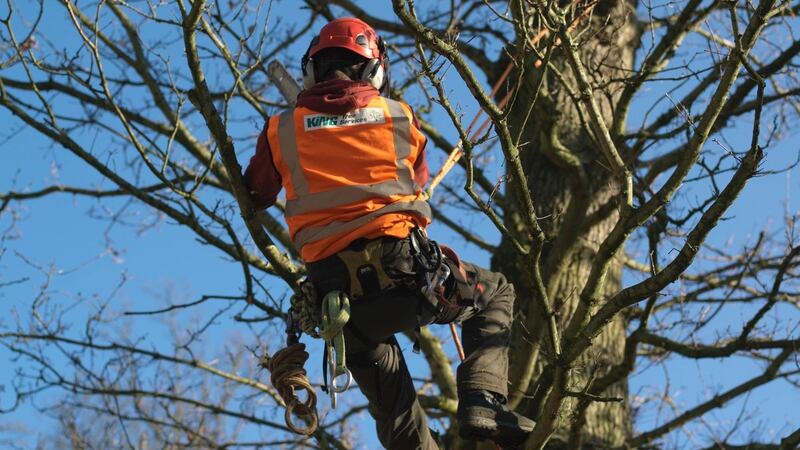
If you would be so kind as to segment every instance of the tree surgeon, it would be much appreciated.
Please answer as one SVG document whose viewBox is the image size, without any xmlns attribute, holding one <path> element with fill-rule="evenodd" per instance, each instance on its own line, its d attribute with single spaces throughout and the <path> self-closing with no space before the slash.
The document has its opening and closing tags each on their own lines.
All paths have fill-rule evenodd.
<svg viewBox="0 0 800 450">
<path fill-rule="evenodd" d="M 430 176 L 425 157 L 426 140 L 409 105 L 381 96 L 389 91 L 388 59 L 384 42 L 369 25 L 355 18 L 340 18 L 325 25 L 311 43 L 302 61 L 304 87 L 294 109 L 269 118 L 259 138 L 255 153 L 244 175 L 257 208 L 273 206 L 282 187 L 286 192 L 285 216 L 291 237 L 307 267 L 310 279 L 320 294 L 340 289 L 351 298 L 351 317 L 344 329 L 348 366 L 368 402 L 382 444 L 389 449 L 437 449 L 411 378 L 394 333 L 418 329 L 430 323 L 461 322 L 466 357 L 457 370 L 459 404 L 457 415 L 460 436 L 470 439 L 490 439 L 505 445 L 521 444 L 535 424 L 505 407 L 507 394 L 508 348 L 515 290 L 504 276 L 459 260 L 453 251 L 428 239 L 423 230 L 431 221 L 431 210 L 421 189 Z"/>
</svg>

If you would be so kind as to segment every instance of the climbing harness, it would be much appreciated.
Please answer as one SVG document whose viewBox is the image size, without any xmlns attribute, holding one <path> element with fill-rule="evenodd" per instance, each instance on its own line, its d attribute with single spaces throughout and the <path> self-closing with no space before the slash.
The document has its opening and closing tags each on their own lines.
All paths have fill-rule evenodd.
<svg viewBox="0 0 800 450">
<path fill-rule="evenodd" d="M 286 315 L 286 347 L 261 363 L 270 370 L 272 383 L 278 391 L 286 406 L 285 419 L 287 426 L 297 434 L 312 435 L 317 427 L 316 396 L 303 367 L 309 356 L 299 338 L 302 333 L 324 340 L 323 365 L 323 391 L 330 395 L 331 406 L 336 408 L 338 395 L 344 392 L 352 385 L 353 377 L 346 365 L 346 351 L 343 331 L 350 318 L 350 297 L 344 290 L 332 289 L 323 296 L 321 302 L 313 284 L 308 280 L 301 282 L 299 291 L 290 300 L 291 306 Z M 460 358 L 464 360 L 464 353 L 453 320 L 473 296 L 457 257 L 449 248 L 439 246 L 435 241 L 428 239 L 423 230 L 416 228 L 408 238 L 409 251 L 416 279 L 412 284 L 431 306 L 437 322 L 449 322 Z M 348 290 L 357 293 L 355 299 L 394 288 L 399 285 L 385 272 L 381 262 L 382 248 L 379 241 L 372 241 L 362 245 L 356 245 L 337 254 L 349 274 Z M 414 352 L 419 352 L 419 339 L 422 322 L 419 310 L 415 332 Z M 294 418 L 300 418 L 306 423 L 305 427 L 294 424 Z M 300 401 L 297 394 L 306 390 L 306 401 Z"/>
<path fill-rule="evenodd" d="M 362 245 L 358 244 L 352 245 L 337 254 L 337 258 L 346 268 L 348 281 L 347 290 L 354 302 L 366 295 L 373 295 L 396 288 L 397 284 L 386 272 L 383 267 L 382 258 L 385 243 L 380 239 L 367 242 Z"/>
</svg>

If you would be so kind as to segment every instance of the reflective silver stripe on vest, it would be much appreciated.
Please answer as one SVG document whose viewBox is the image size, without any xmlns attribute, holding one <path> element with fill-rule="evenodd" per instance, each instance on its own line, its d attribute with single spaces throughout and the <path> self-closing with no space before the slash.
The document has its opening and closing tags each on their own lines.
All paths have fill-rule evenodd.
<svg viewBox="0 0 800 450">
<path fill-rule="evenodd" d="M 297 197 L 308 195 L 309 191 L 308 184 L 301 167 L 297 150 L 294 122 L 294 110 L 288 110 L 279 115 L 278 138 L 280 143 L 281 155 L 288 168 L 295 193 Z"/>
<path fill-rule="evenodd" d="M 384 98 L 392 118 L 393 143 L 396 155 L 397 179 L 369 185 L 344 186 L 326 191 L 315 193 L 309 193 L 308 183 L 300 165 L 296 142 L 293 111 L 288 111 L 280 115 L 279 136 L 282 157 L 289 170 L 295 193 L 297 198 L 287 200 L 285 214 L 290 216 L 353 203 L 375 197 L 387 197 L 391 195 L 412 195 L 421 190 L 413 179 L 410 168 L 404 163 L 411 153 L 411 123 L 399 101 Z"/>
<path fill-rule="evenodd" d="M 432 215 L 431 209 L 429 205 L 426 201 L 418 200 L 392 203 L 368 214 L 347 222 L 334 222 L 324 225 L 316 227 L 310 227 L 299 230 L 294 237 L 294 242 L 297 248 L 301 248 L 308 243 L 314 242 L 327 237 L 354 230 L 363 226 L 375 219 L 381 216 L 389 213 L 404 212 L 413 212 L 430 219 Z"/>
<path fill-rule="evenodd" d="M 393 135 L 393 142 L 396 155 L 396 162 L 399 180 L 410 180 L 412 188 L 412 193 L 416 192 L 418 188 L 412 177 L 410 168 L 403 163 L 409 156 L 411 152 L 411 129 L 410 122 L 403 108 L 399 102 L 389 99 L 385 99 L 392 119 Z"/>
<path fill-rule="evenodd" d="M 328 207 L 350 204 L 358 201 L 376 197 L 387 197 L 398 194 L 407 195 L 412 195 L 416 194 L 413 183 L 409 183 L 402 180 L 391 180 L 371 185 L 361 185 L 345 186 L 327 191 L 311 194 L 286 203 L 285 214 L 290 215 L 302 214 L 320 209 L 321 205 Z"/>
</svg>

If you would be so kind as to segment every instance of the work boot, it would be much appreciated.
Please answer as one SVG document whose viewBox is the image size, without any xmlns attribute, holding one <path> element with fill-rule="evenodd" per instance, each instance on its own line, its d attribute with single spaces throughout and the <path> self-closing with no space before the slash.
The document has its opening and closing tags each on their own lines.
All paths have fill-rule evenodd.
<svg viewBox="0 0 800 450">
<path fill-rule="evenodd" d="M 459 403 L 456 417 L 459 424 L 459 435 L 463 438 L 473 440 L 488 439 L 502 445 L 518 445 L 523 443 L 535 426 L 535 422 L 508 409 L 505 405 L 505 399 L 498 394 L 485 390 L 471 390 L 462 393 L 459 397 Z"/>
</svg>

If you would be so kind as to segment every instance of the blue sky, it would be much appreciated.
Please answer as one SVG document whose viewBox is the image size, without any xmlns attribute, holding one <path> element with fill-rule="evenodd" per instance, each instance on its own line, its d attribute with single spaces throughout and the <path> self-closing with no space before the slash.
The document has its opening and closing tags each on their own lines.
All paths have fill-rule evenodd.
<svg viewBox="0 0 800 450">
<path fill-rule="evenodd" d="M 95 200 L 59 194 L 13 206 L 16 218 L 7 213 L 0 216 L 0 231 L 14 226 L 13 240 L 0 243 L 0 283 L 20 282 L 0 289 L 0 330 L 13 326 L 15 314 L 25 315 L 49 273 L 53 279 L 46 292 L 56 303 L 68 308 L 67 316 L 79 323 L 95 306 L 113 294 L 113 311 L 108 314 L 128 326 L 133 334 L 146 337 L 150 345 L 166 347 L 171 325 L 160 319 L 120 318 L 121 313 L 194 300 L 203 294 L 236 295 L 241 292 L 242 278 L 239 266 L 208 246 L 201 245 L 185 230 L 136 202 L 128 204 L 121 200 Z M 21 125 L 4 109 L 0 109 L 0 123 L 6 124 L 0 138 L 0 161 L 11 163 L 0 164 L 0 192 L 41 188 L 56 181 L 67 185 L 110 186 L 73 156 Z M 754 179 L 710 238 L 711 243 L 736 247 L 752 242 L 756 234 L 766 228 L 773 231 L 780 230 L 785 212 L 798 212 L 798 169 L 783 174 Z M 631 392 L 648 396 L 667 383 L 678 388 L 675 407 L 679 412 L 708 397 L 715 387 L 732 385 L 753 374 L 751 361 L 742 358 L 720 361 L 686 362 L 673 357 L 666 366 L 648 369 L 631 380 Z M 748 409 L 758 413 L 760 438 L 772 441 L 798 427 L 795 410 L 800 394 L 785 382 L 776 382 L 755 391 L 746 401 Z M 5 440 L 26 437 L 28 443 L 56 432 L 56 424 L 28 403 L 12 415 L 0 416 L 0 447 Z M 235 307 L 217 319 L 201 350 L 210 360 L 230 343 L 252 340 L 252 331 L 231 320 L 241 308 Z M 792 128 L 784 139 L 768 150 L 764 169 L 785 167 L 797 157 L 797 134 Z M 490 256 L 449 233 L 443 226 L 435 224 L 428 229 L 434 239 L 456 245 L 465 258 L 487 266 Z M 43 26 L 50 39 L 63 39 L 66 47 L 75 39 L 62 9 L 45 15 Z M 453 102 L 470 119 L 477 106 L 451 70 L 446 80 Z M 745 399 L 739 399 L 723 412 L 706 416 L 708 427 L 732 425 Z M 485 217 L 474 215 L 458 218 L 493 243 L 500 238 Z M 373 448 L 377 443 L 370 418 L 363 412 L 358 418 L 359 448 Z M 298 17 L 297 2 L 277 2 L 269 21 L 288 20 Z M 178 317 L 187 320 L 202 320 L 217 311 L 223 304 L 211 303 Z M 664 94 L 656 84 L 639 100 L 632 116 L 642 115 L 645 107 Z M 454 142 L 457 135 L 440 109 L 429 117 Z M 320 343 L 307 340 L 313 349 L 309 367 L 313 381 L 322 379 L 317 369 Z M 674 435 L 679 448 L 696 448 L 702 441 L 679 432 Z M 257 132 L 258 124 L 238 124 L 232 133 L 243 138 Z M 21 366 L 5 348 L 0 348 L 0 364 L 11 369 Z M 405 352 L 414 373 L 425 369 L 419 356 Z M 348 404 L 363 404 L 363 397 L 354 388 L 343 399 Z M 368 9 L 384 17 L 390 17 L 389 7 L 372 2 Z M 658 416 L 650 410 L 637 425 L 647 430 Z M 746 135 L 744 129 L 736 129 L 726 134 L 729 140 L 740 143 Z M 15 371 L 0 370 L 0 385 L 9 386 Z M 12 400 L 10 389 L 0 390 L 0 407 L 7 407 Z M 109 214 L 119 215 L 126 224 L 111 226 L 103 217 Z M 439 327 L 435 332 L 443 337 L 447 350 L 453 355 L 446 327 Z M 437 170 L 441 160 L 439 152 L 431 150 L 431 167 Z M 240 162 L 245 163 L 252 150 L 239 144 Z M 730 323 L 740 323 L 743 311 L 728 311 Z M 790 324 L 798 325 L 798 311 L 786 309 Z M 293 54 L 302 54 L 306 42 L 302 39 L 292 47 Z M 283 291 L 280 284 L 272 282 L 274 296 L 280 301 Z M 28 430 L 22 435 L 9 431 L 8 427 L 23 427 Z M 49 397 L 39 398 L 37 406 L 47 406 Z M 276 351 L 278 343 L 270 340 L 270 351 Z M 283 413 L 275 409 L 272 415 L 279 419 Z M 329 407 L 322 398 L 321 412 Z M 706 432 L 697 424 L 699 436 Z M 146 229 L 136 224 L 154 224 Z M 742 125 L 747 126 L 750 119 L 742 119 Z M 76 326 L 69 333 L 81 333 Z M 691 202 L 692 191 L 684 197 Z M 410 342 L 402 341 L 408 351 Z M 143 33 L 143 39 L 155 38 Z M 114 290 L 124 280 L 121 290 Z"/>
</svg>

